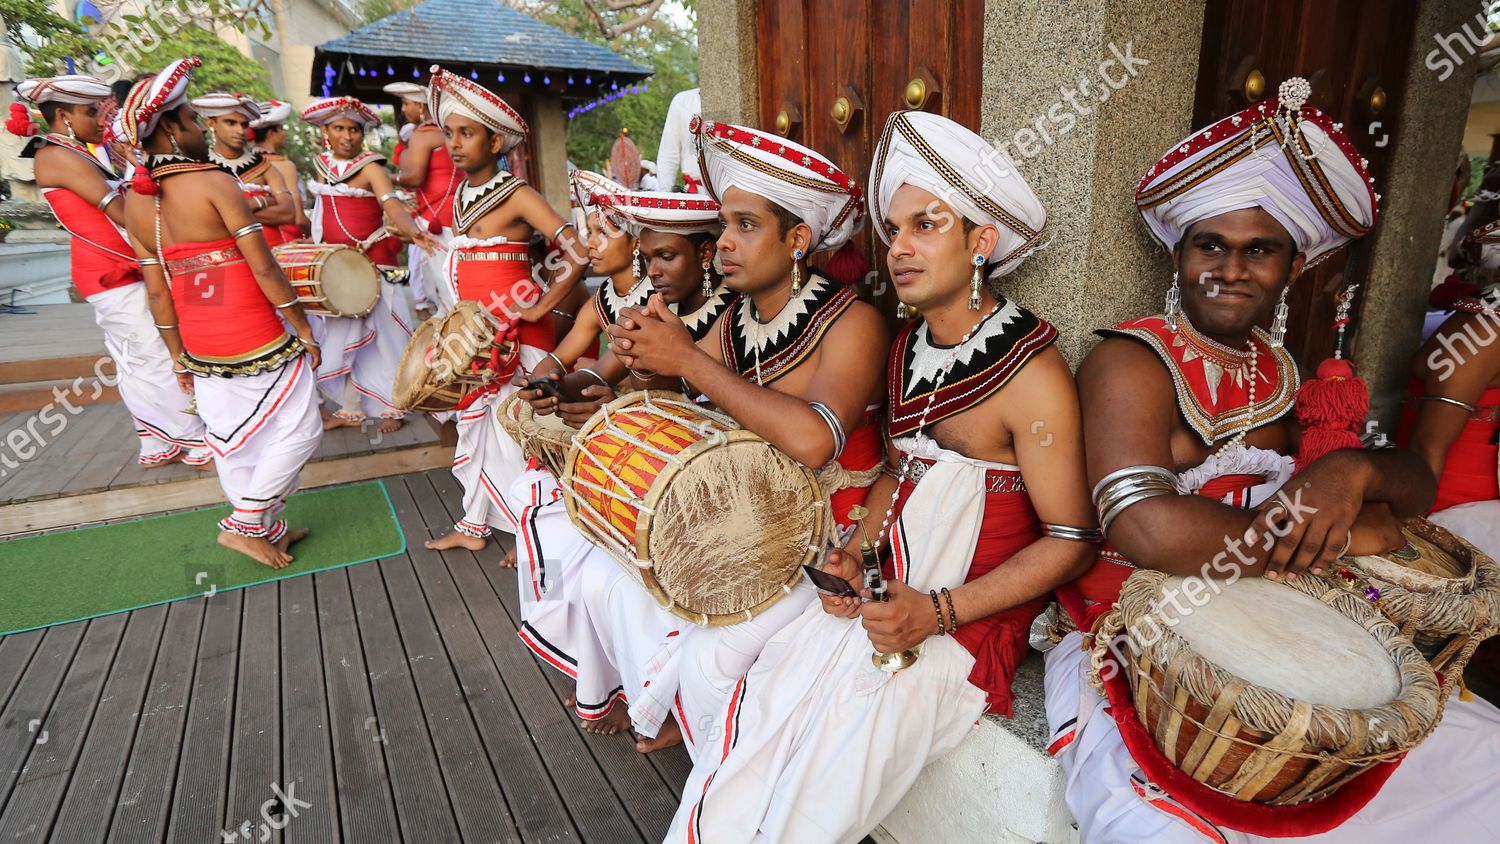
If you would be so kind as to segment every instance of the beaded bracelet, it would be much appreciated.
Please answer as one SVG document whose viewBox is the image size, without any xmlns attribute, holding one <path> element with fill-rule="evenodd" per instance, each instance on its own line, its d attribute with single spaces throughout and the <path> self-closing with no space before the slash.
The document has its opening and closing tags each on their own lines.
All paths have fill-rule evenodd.
<svg viewBox="0 0 1500 844">
<path fill-rule="evenodd" d="M 947 630 L 944 624 L 943 613 L 940 605 L 938 592 L 930 589 L 929 594 L 933 604 L 937 618 L 938 624 L 938 635 L 943 636 L 947 635 Z"/>
<path fill-rule="evenodd" d="M 948 605 L 949 617 L 949 630 L 957 631 L 958 623 L 952 595 L 947 587 L 941 589 L 942 596 L 946 599 Z"/>
</svg>

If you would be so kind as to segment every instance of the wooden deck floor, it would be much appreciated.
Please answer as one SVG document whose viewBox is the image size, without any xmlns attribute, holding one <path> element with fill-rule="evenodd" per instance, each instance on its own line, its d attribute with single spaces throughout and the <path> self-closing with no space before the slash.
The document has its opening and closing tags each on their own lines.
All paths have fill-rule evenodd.
<svg viewBox="0 0 1500 844">
<path fill-rule="evenodd" d="M 459 493 L 447 471 L 433 471 L 385 481 L 408 539 L 408 554 L 343 569 L 0 638 L 0 841 L 105 842 L 390 842 L 525 841 L 640 842 L 661 840 L 689 768 L 680 747 L 642 758 L 627 737 L 593 737 L 580 731 L 561 703 L 568 686 L 558 673 L 537 663 L 518 641 L 515 575 L 496 566 L 502 550 L 427 552 L 421 540 L 451 525 Z"/>
</svg>

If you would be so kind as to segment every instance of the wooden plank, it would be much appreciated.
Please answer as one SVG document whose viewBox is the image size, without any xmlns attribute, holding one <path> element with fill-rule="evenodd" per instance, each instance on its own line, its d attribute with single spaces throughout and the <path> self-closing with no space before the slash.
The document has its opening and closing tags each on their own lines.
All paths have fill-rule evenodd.
<svg viewBox="0 0 1500 844">
<path fill-rule="evenodd" d="M 169 604 L 166 624 L 157 651 L 145 700 L 136 727 L 133 747 L 108 836 L 110 842 L 148 843 L 161 841 L 164 837 L 176 778 L 198 650 L 198 644 L 208 599 L 193 599 Z"/>
<path fill-rule="evenodd" d="M 0 840 L 43 842 L 47 838 L 98 706 L 100 695 L 126 626 L 126 615 L 118 614 L 78 624 L 87 628 L 45 722 L 45 729 L 37 735 L 35 745 L 7 801 L 0 801 Z"/>
<path fill-rule="evenodd" d="M 410 585 L 424 594 L 461 690 L 521 835 L 527 841 L 579 840 L 561 797 L 548 781 L 548 771 L 536 749 L 526 737 L 526 726 L 479 634 L 473 617 L 461 598 L 443 558 L 414 542 L 408 552 L 415 575 Z M 427 512 L 445 519 L 447 515 L 424 479 L 414 477 L 409 483 L 427 496 L 427 507 L 420 511 L 407 484 L 393 483 L 389 485 L 398 517 L 410 531 L 420 526 Z M 395 594 L 405 587 L 405 574 L 394 577 L 388 572 L 386 581 Z M 414 637 L 405 636 L 409 648 Z"/>
<path fill-rule="evenodd" d="M 272 582 L 248 587 L 244 592 L 239 634 L 239 662 L 237 670 L 225 820 L 223 829 L 240 831 L 244 840 L 260 840 L 258 826 L 262 823 L 261 806 L 276 796 L 272 786 L 282 787 L 281 744 L 279 606 L 279 584 Z M 272 839 L 279 841 L 280 833 L 273 830 Z"/>
<path fill-rule="evenodd" d="M 33 457 L 14 469 L 9 469 L 9 478 L 0 484 L 0 502 L 17 502 L 53 496 L 79 471 L 89 455 L 81 454 L 69 459 L 78 452 L 72 446 L 86 441 L 107 421 L 108 409 L 102 407 L 68 418 L 68 423 L 56 437 L 43 440 Z M 34 430 L 39 438 L 51 432 L 44 423 L 27 427 L 28 431 Z"/>
<path fill-rule="evenodd" d="M 516 638 L 517 625 L 499 599 L 473 554 L 456 550 L 441 555 L 525 726 L 525 731 L 543 759 L 548 776 L 564 802 L 584 841 L 625 841 L 642 840 L 623 805 L 612 799 L 600 799 L 611 790 L 583 739 L 542 674 L 555 671 L 538 663 Z M 427 523 L 446 523 L 448 516 L 427 479 L 409 476 L 405 479 Z M 427 492 L 419 491 L 425 483 Z"/>
<path fill-rule="evenodd" d="M 152 487 L 137 487 L 49 500 L 0 506 L 0 537 L 224 503 L 222 490 L 215 476 L 209 476 Z M 451 466 L 452 447 L 428 446 L 420 448 L 387 453 L 363 455 L 342 460 L 308 464 L 302 472 L 301 484 L 304 490 Z"/>
<path fill-rule="evenodd" d="M 0 712 L 3 712 L 24 671 L 29 664 L 46 631 L 39 629 L 11 635 L 0 638 Z"/>
<path fill-rule="evenodd" d="M 629 735 L 597 736 L 584 733 L 580 725 L 575 724 L 610 785 L 646 839 L 657 840 L 667 831 L 678 803 L 678 792 L 669 790 L 653 766 L 636 751 Z M 514 571 L 500 569 L 497 564 L 485 564 L 482 569 L 513 621 L 519 620 L 519 601 Z M 452 514 L 461 499 L 456 482 L 450 473 L 431 471 L 425 474 Z M 559 673 L 549 670 L 543 673 L 552 686 L 559 705 L 571 692 L 571 684 Z M 504 547 L 496 549 L 496 562 L 504 552 Z"/>
<path fill-rule="evenodd" d="M 378 566 L 386 585 L 412 677 L 420 692 L 419 701 L 463 840 L 486 840 L 521 841 L 494 766 L 486 755 L 467 698 L 467 690 L 461 688 L 436 627 L 435 620 L 417 582 L 410 557 L 404 555 L 379 561 Z"/>
<path fill-rule="evenodd" d="M 370 679 L 370 688 L 386 753 L 394 801 L 403 837 L 414 842 L 459 840 L 458 827 L 420 701 L 410 673 L 410 659 L 402 645 L 378 566 L 364 565 L 346 568 L 357 612 L 356 616 Z"/>
<path fill-rule="evenodd" d="M 83 636 L 85 624 L 78 623 L 48 627 L 39 647 L 27 667 L 4 710 L 0 712 L 0 807 L 5 804 L 20 772 L 36 746 L 43 731 L 49 729 L 48 720 L 56 694 Z"/>
<path fill-rule="evenodd" d="M 104 842 L 123 780 L 168 613 L 168 605 L 160 605 L 127 613 L 128 623 L 92 724 L 53 829 L 52 840 L 62 842 Z"/>
<path fill-rule="evenodd" d="M 280 581 L 280 623 L 282 735 L 282 762 L 281 781 L 286 789 L 295 789 L 295 798 L 308 803 L 281 833 L 286 844 L 321 844 L 338 841 L 339 820 L 329 728 L 329 716 L 313 577 L 295 577 Z"/>
<path fill-rule="evenodd" d="M 188 844 L 220 840 L 224 825 L 231 727 L 234 712 L 235 680 L 240 655 L 239 638 L 245 590 L 235 590 L 193 600 L 207 603 L 197 656 L 195 673 L 180 756 L 179 772 L 173 798 L 167 841 Z"/>
<path fill-rule="evenodd" d="M 319 572 L 313 576 L 317 602 L 332 751 L 337 786 L 338 818 L 344 842 L 400 841 L 395 805 L 384 750 L 387 737 L 376 714 L 371 692 L 371 678 L 366 666 L 346 569 Z"/>
</svg>

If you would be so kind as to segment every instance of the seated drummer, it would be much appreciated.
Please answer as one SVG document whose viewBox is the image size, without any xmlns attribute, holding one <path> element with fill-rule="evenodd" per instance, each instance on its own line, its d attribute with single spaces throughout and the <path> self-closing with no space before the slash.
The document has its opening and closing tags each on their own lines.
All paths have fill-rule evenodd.
<svg viewBox="0 0 1500 844">
<path fill-rule="evenodd" d="M 475 301 L 502 322 L 502 332 L 520 345 L 519 366 L 534 367 L 552 350 L 555 340 L 549 311 L 581 280 L 584 261 L 581 249 L 576 248 L 571 225 L 562 219 L 536 190 L 498 166 L 498 158 L 524 140 L 528 128 L 519 115 L 497 95 L 468 79 L 433 66 L 429 92 L 431 110 L 442 124 L 453 164 L 468 175 L 454 201 L 455 238 L 450 242 L 449 282 L 454 302 Z M 527 463 L 519 447 L 499 425 L 495 410 L 516 388 L 509 382 L 514 372 L 507 371 L 465 401 L 457 415 L 458 440 L 452 470 L 464 489 L 463 515 L 448 534 L 425 545 L 433 549 L 465 548 L 474 552 L 485 548 L 492 527 L 511 528 L 502 496 Z M 534 232 L 546 232 L 561 253 L 549 287 L 542 291 L 533 280 L 528 245 Z"/>
<path fill-rule="evenodd" d="M 870 207 L 889 249 L 886 260 L 900 298 L 923 315 L 899 334 L 889 357 L 888 472 L 871 488 L 864 532 L 876 543 L 892 538 L 885 603 L 826 596 L 770 638 L 716 725 L 726 737 L 697 756 L 667 841 L 854 841 L 869 833 L 908 791 L 925 765 L 959 746 L 984 711 L 1011 715 L 1011 680 L 1028 650 L 1028 630 L 1056 586 L 1075 577 L 1094 559 L 1099 537 L 1087 501 L 1077 394 L 1052 325 L 994 292 L 994 282 L 1026 260 L 1045 239 L 1045 210 L 1012 163 L 980 136 L 945 117 L 921 112 L 891 114 L 871 166 Z M 916 662 L 895 675 L 883 675 L 871 664 L 872 651 L 895 652 L 921 648 Z M 856 543 L 824 568 L 863 588 Z"/>
<path fill-rule="evenodd" d="M 1199 579 L 1286 578 L 1327 571 L 1342 554 L 1382 554 L 1403 542 L 1394 516 L 1419 515 L 1433 499 L 1433 475 L 1414 453 L 1394 448 L 1374 451 L 1346 448 L 1317 457 L 1295 474 L 1294 450 L 1313 458 L 1292 414 L 1300 380 L 1296 363 L 1282 346 L 1287 289 L 1303 271 L 1369 231 L 1376 219 L 1374 189 L 1356 150 L 1325 116 L 1305 104 L 1306 82 L 1289 79 L 1279 96 L 1189 136 L 1146 175 L 1135 198 L 1152 233 L 1171 250 L 1176 272 L 1164 315 L 1143 316 L 1106 331 L 1078 370 L 1089 478 L 1110 547 L 1083 579 L 1058 593 L 1069 613 L 1086 630 L 1118 597 L 1120 586 L 1135 565 Z M 1067 776 L 1067 800 L 1085 842 L 1240 842 L 1260 839 L 1234 829 L 1239 803 L 1204 792 L 1168 794 L 1144 775 L 1124 744 L 1111 709 L 1089 684 L 1081 634 L 1073 632 L 1047 654 L 1046 707 L 1053 733 L 1051 748 Z M 1494 840 L 1500 820 L 1500 712 L 1481 702 L 1462 702 L 1455 695 L 1437 732 L 1408 755 L 1377 795 L 1351 818 L 1315 841 Z"/>
</svg>

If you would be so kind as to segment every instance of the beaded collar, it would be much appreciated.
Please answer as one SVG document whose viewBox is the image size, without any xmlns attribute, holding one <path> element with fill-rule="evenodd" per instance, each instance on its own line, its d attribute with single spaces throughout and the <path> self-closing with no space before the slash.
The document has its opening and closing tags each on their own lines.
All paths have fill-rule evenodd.
<svg viewBox="0 0 1500 844">
<path fill-rule="evenodd" d="M 477 187 L 465 182 L 454 198 L 453 212 L 455 233 L 462 236 L 480 219 L 500 206 L 509 196 L 527 183 L 504 170 L 500 170 L 489 180 Z"/>
<path fill-rule="evenodd" d="M 251 149 L 243 153 L 239 157 L 232 159 L 222 156 L 212 148 L 209 152 L 209 159 L 242 182 L 252 182 L 262 178 L 270 168 L 270 162 L 259 150 Z"/>
<path fill-rule="evenodd" d="M 627 308 L 639 309 L 644 307 L 653 291 L 652 287 L 646 278 L 642 277 L 636 280 L 632 286 L 624 295 L 617 293 L 612 279 L 605 281 L 599 288 L 594 300 L 597 315 L 603 326 L 613 325 L 623 310 Z"/>
<path fill-rule="evenodd" d="M 222 172 L 222 168 L 218 165 L 211 162 L 199 161 L 186 156 L 173 153 L 147 155 L 146 166 L 152 179 L 159 182 L 166 177 L 191 172 L 217 171 Z"/>
<path fill-rule="evenodd" d="M 363 152 L 353 159 L 345 160 L 335 158 L 331 152 L 324 151 L 314 158 L 315 169 L 320 179 L 327 184 L 337 184 L 346 182 L 367 165 L 373 162 L 384 162 L 384 156 L 374 152 Z"/>
<path fill-rule="evenodd" d="M 721 284 L 705 301 L 699 308 L 686 315 L 679 315 L 695 342 L 705 337 L 717 318 L 724 312 L 737 295 Z"/>
<path fill-rule="evenodd" d="M 762 385 L 769 384 L 793 369 L 815 350 L 833 323 L 858 298 L 852 289 L 840 285 L 813 271 L 802 287 L 775 316 L 763 323 L 755 317 L 753 302 L 747 297 L 739 297 L 727 307 L 720 332 L 720 345 L 725 364 L 743 376 Z"/>
</svg>

